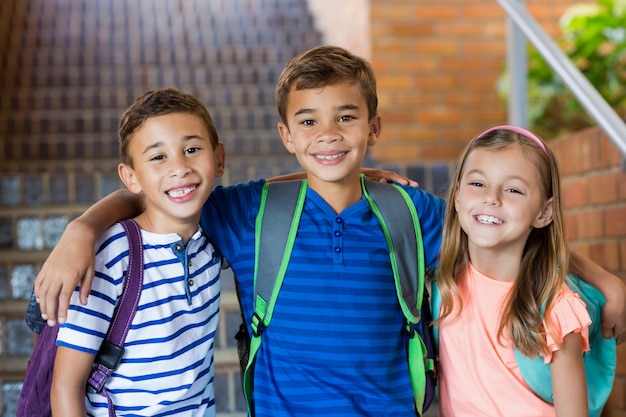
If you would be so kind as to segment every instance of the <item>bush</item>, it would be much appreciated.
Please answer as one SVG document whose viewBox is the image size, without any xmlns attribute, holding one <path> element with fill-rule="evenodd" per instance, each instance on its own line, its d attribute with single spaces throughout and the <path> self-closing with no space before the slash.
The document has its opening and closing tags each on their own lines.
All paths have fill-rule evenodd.
<svg viewBox="0 0 626 417">
<path fill-rule="evenodd" d="M 582 3 L 569 7 L 560 19 L 561 37 L 555 41 L 563 51 L 582 72 L 605 100 L 622 116 L 626 115 L 626 0 L 598 0 L 597 3 Z M 575 97 L 532 45 L 529 45 L 528 60 L 528 114 L 530 128 L 545 138 L 551 138 L 595 124 Z M 500 79 L 499 88 L 501 96 L 506 98 L 507 94 L 506 72 Z"/>
</svg>

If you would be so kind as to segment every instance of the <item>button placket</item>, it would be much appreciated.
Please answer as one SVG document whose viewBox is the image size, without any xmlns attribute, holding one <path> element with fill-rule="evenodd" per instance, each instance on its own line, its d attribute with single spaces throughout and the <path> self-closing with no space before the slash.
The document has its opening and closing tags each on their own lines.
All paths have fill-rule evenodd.
<svg viewBox="0 0 626 417">
<path fill-rule="evenodd" d="M 338 264 L 343 264 L 343 236 L 344 220 L 340 217 L 336 217 L 334 222 L 333 241 L 333 249 L 332 247 L 334 263 Z"/>
</svg>

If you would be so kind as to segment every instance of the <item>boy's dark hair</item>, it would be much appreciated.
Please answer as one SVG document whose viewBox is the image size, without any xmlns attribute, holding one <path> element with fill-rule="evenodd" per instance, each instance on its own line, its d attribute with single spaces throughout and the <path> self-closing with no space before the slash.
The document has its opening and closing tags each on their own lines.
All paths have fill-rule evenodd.
<svg viewBox="0 0 626 417">
<path fill-rule="evenodd" d="M 376 80 L 374 72 L 371 66 L 366 60 L 351 53 L 343 48 L 335 46 L 317 46 L 291 59 L 284 68 L 279 77 L 275 91 L 275 97 L 279 114 L 283 123 L 287 124 L 286 110 L 289 93 L 293 90 L 315 89 L 344 82 L 354 83 L 359 86 L 367 104 L 368 110 L 368 118 L 370 119 L 376 114 L 378 102 L 376 87 Z"/>
<path fill-rule="evenodd" d="M 119 121 L 118 134 L 121 162 L 133 167 L 132 157 L 129 153 L 129 148 L 132 136 L 149 118 L 175 113 L 184 113 L 198 116 L 204 123 L 208 131 L 213 149 L 217 146 L 219 140 L 217 130 L 206 106 L 197 97 L 174 88 L 163 88 L 149 91 L 136 99 L 124 112 Z"/>
</svg>

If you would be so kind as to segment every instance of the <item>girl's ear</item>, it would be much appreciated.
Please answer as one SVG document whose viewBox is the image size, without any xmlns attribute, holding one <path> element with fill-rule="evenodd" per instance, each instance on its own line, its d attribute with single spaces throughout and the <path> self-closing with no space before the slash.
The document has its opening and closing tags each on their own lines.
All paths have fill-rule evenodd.
<svg viewBox="0 0 626 417">
<path fill-rule="evenodd" d="M 536 218 L 532 225 L 535 228 L 542 228 L 548 225 L 552 222 L 553 218 L 554 202 L 554 198 L 552 197 L 546 201 L 543 208 L 539 214 Z"/>
<path fill-rule="evenodd" d="M 142 188 L 138 181 L 133 169 L 124 163 L 120 163 L 118 166 L 118 174 L 120 178 L 127 188 L 133 193 L 138 194 L 142 192 Z"/>
</svg>

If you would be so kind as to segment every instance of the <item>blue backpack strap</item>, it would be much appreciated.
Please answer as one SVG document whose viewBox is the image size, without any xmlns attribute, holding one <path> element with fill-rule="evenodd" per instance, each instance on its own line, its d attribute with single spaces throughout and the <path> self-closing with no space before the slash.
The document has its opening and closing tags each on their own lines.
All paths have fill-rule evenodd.
<svg viewBox="0 0 626 417">
<path fill-rule="evenodd" d="M 616 343 L 614 338 L 607 339 L 603 337 L 601 323 L 601 311 L 606 302 L 605 298 L 601 292 L 596 288 L 573 274 L 569 274 L 566 278 L 566 283 L 572 291 L 578 294 L 584 302 L 592 322 L 589 328 L 589 337 L 590 351 L 584 353 L 583 358 L 587 381 L 587 388 L 590 417 L 600 417 L 603 408 L 607 401 L 612 389 L 615 375 L 616 361 Z M 539 356 L 532 358 L 526 357 L 516 349 L 516 360 L 525 381 L 537 395 L 548 402 L 553 403 L 553 397 L 550 364 L 544 364 L 543 357 Z"/>
<path fill-rule="evenodd" d="M 274 308 L 285 274 L 290 258 L 306 195 L 307 181 L 300 181 L 268 182 L 263 185 L 259 212 L 256 219 L 255 232 L 256 237 L 255 246 L 254 290 L 255 296 L 254 302 L 255 310 L 251 322 L 252 333 L 250 343 L 249 356 L 243 378 L 243 388 L 249 414 L 253 416 L 252 398 L 253 380 L 252 370 L 255 357 L 261 343 L 262 332 L 270 324 Z M 291 222 L 285 221 L 291 217 Z"/>
</svg>

